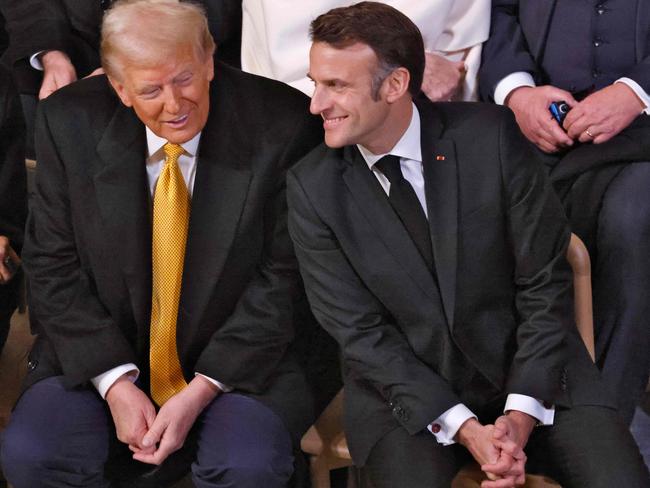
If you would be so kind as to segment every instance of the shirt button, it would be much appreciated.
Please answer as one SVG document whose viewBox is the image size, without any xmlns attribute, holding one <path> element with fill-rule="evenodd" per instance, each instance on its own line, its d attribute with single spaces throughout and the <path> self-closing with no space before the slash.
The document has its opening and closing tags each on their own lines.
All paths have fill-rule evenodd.
<svg viewBox="0 0 650 488">
<path fill-rule="evenodd" d="M 594 78 L 598 78 L 600 75 L 601 74 L 599 70 L 598 69 L 594 69 L 592 72 L 592 77 Z"/>
<path fill-rule="evenodd" d="M 593 42 L 594 47 L 598 47 L 602 45 L 603 44 L 603 40 L 600 38 L 595 38 Z"/>
<path fill-rule="evenodd" d="M 431 427 L 431 431 L 435 434 L 439 433 L 441 429 L 441 428 L 440 424 L 434 423 Z"/>
<path fill-rule="evenodd" d="M 606 10 L 603 4 L 598 4 L 596 7 L 596 11 L 598 15 L 602 15 L 604 14 Z"/>
</svg>

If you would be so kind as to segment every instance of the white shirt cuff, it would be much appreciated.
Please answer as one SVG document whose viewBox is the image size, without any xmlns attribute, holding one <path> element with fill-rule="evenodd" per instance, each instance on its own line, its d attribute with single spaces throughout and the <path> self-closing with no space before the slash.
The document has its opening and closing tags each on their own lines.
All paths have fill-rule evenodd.
<svg viewBox="0 0 650 488">
<path fill-rule="evenodd" d="M 650 115 L 650 97 L 648 94 L 638 83 L 631 79 L 626 77 L 622 77 L 615 81 L 615 83 L 623 83 L 630 87 L 645 106 L 644 113 Z"/>
<path fill-rule="evenodd" d="M 195 376 L 199 375 L 206 379 L 218 387 L 223 393 L 227 393 L 232 391 L 234 389 L 212 378 L 207 376 L 200 373 L 195 373 Z"/>
<path fill-rule="evenodd" d="M 529 396 L 518 394 L 509 394 L 505 403 L 504 412 L 512 410 L 517 410 L 527 414 L 537 419 L 539 423 L 538 425 L 553 425 L 554 419 L 555 409 L 554 407 L 546 408 L 541 401 Z"/>
<path fill-rule="evenodd" d="M 40 70 L 38 71 L 43 71 L 43 66 L 39 58 L 39 56 L 45 51 L 41 50 L 31 56 L 29 60 L 31 66 L 35 69 Z"/>
<path fill-rule="evenodd" d="M 120 377 L 125 374 L 128 374 L 128 378 L 133 382 L 135 382 L 139 375 L 139 370 L 135 364 L 127 363 L 128 364 L 121 365 L 111 369 L 106 372 L 91 379 L 91 381 L 103 399 L 104 399 L 108 390 L 115 382 Z"/>
<path fill-rule="evenodd" d="M 470 418 L 477 418 L 476 415 L 463 404 L 457 404 L 446 411 L 430 424 L 428 426 L 429 431 L 436 437 L 437 442 L 443 445 L 448 445 L 455 444 L 454 437 L 462 425 Z"/>
<path fill-rule="evenodd" d="M 521 71 L 523 72 L 513 72 L 502 79 L 497 85 L 494 92 L 494 99 L 496 104 L 503 105 L 507 97 L 513 90 L 522 86 L 536 87 L 533 77 L 530 73 Z"/>
</svg>

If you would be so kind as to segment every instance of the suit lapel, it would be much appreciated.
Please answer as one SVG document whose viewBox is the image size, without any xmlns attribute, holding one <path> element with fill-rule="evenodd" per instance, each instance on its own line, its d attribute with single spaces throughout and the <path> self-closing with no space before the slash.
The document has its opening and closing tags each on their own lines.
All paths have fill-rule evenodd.
<svg viewBox="0 0 650 488">
<path fill-rule="evenodd" d="M 363 159 L 356 147 L 349 146 L 344 148 L 343 156 L 347 164 L 343 172 L 343 178 L 348 189 L 369 223 L 376 229 L 377 234 L 387 249 L 425 293 L 435 299 L 437 293 L 431 272 L 403 225 L 393 210 L 383 190 Z"/>
<path fill-rule="evenodd" d="M 431 233 L 435 268 L 446 318 L 451 328 L 454 322 L 457 262 L 458 202 L 458 190 L 457 167 L 454 144 L 451 140 L 438 139 L 442 129 L 441 121 L 430 105 L 418 105 L 421 117 L 421 144 L 429 225 Z"/>
<path fill-rule="evenodd" d="M 238 130 L 237 111 L 228 97 L 223 96 L 223 90 L 213 88 L 218 83 L 212 82 L 210 115 L 208 121 L 202 132 L 197 161 L 197 168 L 191 206 L 180 306 L 180 320 L 187 319 L 191 323 L 183 323 L 182 327 L 194 331 L 219 279 L 232 244 L 242 215 L 251 179 L 251 172 L 247 165 L 250 158 L 248 146 Z"/>
<path fill-rule="evenodd" d="M 148 329 L 151 294 L 151 230 L 148 189 L 145 164 L 146 152 L 146 140 L 144 127 L 131 110 L 119 104 L 112 119 L 97 146 L 97 151 L 100 158 L 100 166 L 94 178 L 97 201 L 106 233 L 103 237 L 121 248 L 119 264 L 123 272 L 130 296 L 133 312 L 140 331 Z"/>
</svg>

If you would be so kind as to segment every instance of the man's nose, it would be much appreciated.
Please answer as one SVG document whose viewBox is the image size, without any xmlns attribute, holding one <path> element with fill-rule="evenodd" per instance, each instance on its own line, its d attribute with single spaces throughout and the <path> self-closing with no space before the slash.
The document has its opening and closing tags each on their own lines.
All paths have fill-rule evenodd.
<svg viewBox="0 0 650 488">
<path fill-rule="evenodd" d="M 179 89 L 173 86 L 169 86 L 165 91 L 165 111 L 172 114 L 176 114 L 180 109 L 180 96 Z"/>
<path fill-rule="evenodd" d="M 330 103 L 329 97 L 326 91 L 323 86 L 316 85 L 311 99 L 310 108 L 310 112 L 315 115 L 320 114 L 325 111 L 328 107 Z"/>
</svg>

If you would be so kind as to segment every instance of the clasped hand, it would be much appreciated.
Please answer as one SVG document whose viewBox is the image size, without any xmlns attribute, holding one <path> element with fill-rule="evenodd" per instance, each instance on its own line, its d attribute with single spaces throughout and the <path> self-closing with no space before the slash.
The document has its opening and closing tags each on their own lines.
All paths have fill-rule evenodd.
<svg viewBox="0 0 650 488">
<path fill-rule="evenodd" d="M 529 87 L 525 86 L 517 88 L 508 95 L 505 103 L 514 113 L 518 124 L 523 134 L 544 152 L 553 153 L 572 146 L 577 141 L 584 143 L 590 142 L 599 144 L 607 141 L 622 131 L 644 110 L 645 106 L 630 87 L 623 83 L 615 83 L 593 93 L 580 102 L 576 101 L 569 92 L 552 86 Z M 555 101 L 565 101 L 571 108 L 561 127 L 549 113 L 549 105 Z"/>
<path fill-rule="evenodd" d="M 498 418 L 493 425 L 482 425 L 475 419 L 471 419 L 464 423 L 458 433 L 458 441 L 467 448 L 474 458 L 478 462 L 488 478 L 480 484 L 482 488 L 509 488 L 525 484 L 525 464 L 527 458 L 523 450 L 534 425 L 534 419 L 526 414 L 514 411 Z"/>
<path fill-rule="evenodd" d="M 129 446 L 135 460 L 145 463 L 159 465 L 171 454 L 182 446 L 190 429 L 201 412 L 218 395 L 218 388 L 202 376 L 198 375 L 183 390 L 168 400 L 157 413 L 153 404 L 146 394 L 124 376 L 117 380 L 108 391 L 106 397 L 115 426 L 118 439 Z"/>
</svg>

